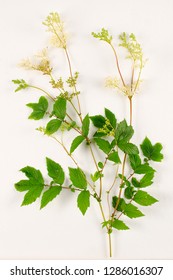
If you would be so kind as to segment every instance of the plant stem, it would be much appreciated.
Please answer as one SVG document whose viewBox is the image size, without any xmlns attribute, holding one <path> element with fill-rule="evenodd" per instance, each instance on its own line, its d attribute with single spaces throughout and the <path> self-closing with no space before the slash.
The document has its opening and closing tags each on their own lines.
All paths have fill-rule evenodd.
<svg viewBox="0 0 173 280">
<path fill-rule="evenodd" d="M 110 193 L 115 184 L 117 178 L 119 167 L 119 163 L 116 168 L 115 176 L 112 184 L 109 190 L 108 189 L 108 193 Z"/>
<path fill-rule="evenodd" d="M 132 125 L 132 109 L 133 111 L 132 102 L 132 97 L 129 97 L 130 107 L 130 125 Z"/>
<path fill-rule="evenodd" d="M 70 103 L 77 114 L 79 117 L 81 122 L 80 114 L 76 108 L 72 101 L 69 101 L 69 103 Z"/>
<path fill-rule="evenodd" d="M 76 160 L 74 158 L 69 152 L 63 143 L 56 138 L 57 137 L 51 136 L 50 137 L 52 138 L 61 145 L 66 152 L 69 157 L 70 157 L 77 167 L 81 169 L 78 164 Z M 94 192 L 95 193 L 98 195 L 95 190 L 95 189 L 89 181 L 87 180 L 88 185 L 90 185 L 90 186 Z"/>
<path fill-rule="evenodd" d="M 79 167 L 78 164 L 74 158 L 69 152 L 62 142 L 60 141 L 55 137 L 51 135 L 50 137 L 60 144 L 66 152 L 68 155 L 70 157 L 77 167 Z"/>
<path fill-rule="evenodd" d="M 122 82 L 124 87 L 126 86 L 125 82 L 122 75 L 120 68 L 117 54 L 115 49 L 113 45 L 110 43 L 110 45 L 114 53 L 116 61 L 117 68 Z"/>
<path fill-rule="evenodd" d="M 86 141 L 87 140 L 89 144 L 89 148 L 94 162 L 97 170 L 98 172 L 99 170 L 95 156 L 93 150 L 89 139 L 87 137 Z"/>
<path fill-rule="evenodd" d="M 71 78 L 73 78 L 72 69 L 70 58 L 68 53 L 67 46 L 64 46 L 63 48 L 65 52 L 67 58 L 70 74 Z M 81 109 L 79 98 L 78 95 L 76 95 L 77 99 L 78 105 L 79 110 L 78 115 L 81 121 L 82 124 L 82 120 Z M 60 40 L 61 43 L 62 41 L 60 37 L 56 31 L 56 30 L 53 25 L 53 24 L 51 25 L 54 31 L 54 32 L 59 40 Z M 74 87 L 76 94 L 77 92 L 76 86 L 75 85 Z"/>
<path fill-rule="evenodd" d="M 111 237 L 111 233 L 109 233 L 109 228 L 107 224 L 106 227 L 108 232 L 109 238 L 109 254 L 111 258 L 112 256 L 112 246 Z M 103 203 L 99 202 L 98 201 L 101 212 L 104 222 L 106 222 L 106 220 L 102 205 L 102 204 Z"/>
<path fill-rule="evenodd" d="M 109 240 L 109 255 L 111 259 L 112 256 L 112 246 L 111 233 L 108 234 Z"/>
<path fill-rule="evenodd" d="M 134 92 L 135 92 L 139 84 L 140 79 L 142 71 L 143 65 L 142 59 L 141 59 L 140 63 L 141 61 L 140 68 L 137 81 L 134 88 Z"/>
<path fill-rule="evenodd" d="M 123 179 L 125 170 L 125 166 L 127 155 L 126 153 L 124 156 L 124 158 L 122 168 L 122 178 L 120 184 L 120 188 L 117 201 L 113 212 L 112 215 L 112 220 L 114 217 L 116 212 L 121 198 L 122 190 L 121 186 L 123 183 Z"/>
<path fill-rule="evenodd" d="M 43 92 L 50 98 L 54 101 L 55 101 L 55 98 L 51 96 L 48 92 L 40 88 L 40 87 L 29 85 L 28 87 L 36 89 Z"/>
<path fill-rule="evenodd" d="M 118 207 L 121 197 L 122 192 L 122 188 L 120 188 L 118 196 L 118 199 L 113 212 L 112 215 L 112 220 L 113 218 L 114 217 Z M 125 179 L 123 179 L 125 171 L 125 166 L 126 162 L 127 154 L 125 154 L 124 157 L 122 168 L 122 177 L 120 185 L 120 187 L 123 183 L 123 180 Z M 130 125 L 132 125 L 132 97 L 129 97 L 130 105 Z"/>
<path fill-rule="evenodd" d="M 67 190 L 72 191 L 70 187 L 65 186 L 61 186 L 62 189 L 66 189 Z M 74 188 L 73 186 L 73 190 L 81 192 L 84 190 L 82 189 Z M 43 185 L 46 187 L 51 187 L 51 185 L 47 184 Z M 91 196 L 95 198 L 93 194 L 90 192 L 89 192 Z M 52 186 L 53 186 L 53 185 L 52 184 Z"/>
<path fill-rule="evenodd" d="M 133 86 L 134 76 L 135 64 L 135 60 L 133 63 L 132 69 L 131 82 L 131 93 L 133 90 Z"/>
<path fill-rule="evenodd" d="M 64 48 L 66 55 L 69 67 L 70 74 L 71 78 L 73 78 L 72 69 L 71 63 L 67 48 Z M 76 95 L 77 99 L 78 105 L 79 110 L 78 115 L 81 121 L 82 124 L 82 119 L 81 108 L 79 99 L 78 95 Z M 76 94 L 77 92 L 76 86 L 75 85 L 74 87 Z"/>
</svg>

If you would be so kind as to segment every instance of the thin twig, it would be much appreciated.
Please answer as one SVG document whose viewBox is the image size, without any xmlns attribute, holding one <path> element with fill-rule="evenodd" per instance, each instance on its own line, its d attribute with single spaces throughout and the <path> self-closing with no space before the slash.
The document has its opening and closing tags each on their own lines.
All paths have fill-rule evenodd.
<svg viewBox="0 0 173 280">
<path fill-rule="evenodd" d="M 126 86 L 125 82 L 122 75 L 120 68 L 117 54 L 115 49 L 113 45 L 110 43 L 110 45 L 114 53 L 116 61 L 117 68 L 122 82 L 124 87 Z"/>
<path fill-rule="evenodd" d="M 36 89 L 43 92 L 50 98 L 54 101 L 57 100 L 52 96 L 48 93 L 48 92 L 41 88 L 36 86 L 30 85 L 28 87 Z"/>
<path fill-rule="evenodd" d="M 70 59 L 67 48 L 64 48 L 66 55 L 69 67 L 70 73 L 71 78 L 73 79 L 72 68 Z M 79 99 L 78 94 L 76 94 L 78 105 L 79 110 L 78 115 L 81 121 L 82 124 L 82 119 L 81 108 Z M 74 87 L 75 93 L 77 93 L 77 90 L 75 84 Z"/>
</svg>

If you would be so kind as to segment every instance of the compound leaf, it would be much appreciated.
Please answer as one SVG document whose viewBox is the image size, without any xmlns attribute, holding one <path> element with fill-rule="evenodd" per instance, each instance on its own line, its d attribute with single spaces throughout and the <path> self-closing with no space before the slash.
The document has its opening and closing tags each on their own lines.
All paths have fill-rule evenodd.
<svg viewBox="0 0 173 280">
<path fill-rule="evenodd" d="M 22 180 L 15 184 L 16 191 L 17 190 L 21 192 L 23 191 L 27 191 L 21 206 L 30 204 L 36 201 L 37 198 L 40 197 L 41 194 L 44 187 L 44 180 L 42 175 L 40 171 L 32 167 L 28 166 L 26 166 L 19 171 L 21 171 L 27 176 L 29 180 Z"/>
<path fill-rule="evenodd" d="M 23 168 L 19 171 L 22 171 L 29 179 L 31 181 L 35 183 L 37 183 L 41 185 L 41 184 L 44 185 L 44 180 L 42 175 L 40 171 L 41 170 L 38 170 L 30 166 L 27 166 Z"/>
<path fill-rule="evenodd" d="M 25 80 L 21 79 L 15 79 L 17 80 L 12 80 L 13 83 L 17 85 L 17 87 L 15 91 L 16 92 L 17 92 L 24 89 L 28 88 L 29 86 L 26 82 Z"/>
<path fill-rule="evenodd" d="M 43 118 L 46 112 L 48 107 L 48 103 L 47 99 L 43 96 L 42 95 L 39 99 L 38 103 L 28 103 L 27 106 L 33 109 L 33 112 L 30 114 L 29 119 L 39 120 Z"/>
<path fill-rule="evenodd" d="M 161 152 L 162 148 L 163 148 L 161 144 L 162 143 L 157 143 L 154 145 L 152 145 L 151 141 L 146 137 L 142 143 L 141 146 L 142 151 L 144 156 L 148 158 L 150 160 L 156 161 L 159 162 L 163 159 L 163 154 Z"/>
</svg>

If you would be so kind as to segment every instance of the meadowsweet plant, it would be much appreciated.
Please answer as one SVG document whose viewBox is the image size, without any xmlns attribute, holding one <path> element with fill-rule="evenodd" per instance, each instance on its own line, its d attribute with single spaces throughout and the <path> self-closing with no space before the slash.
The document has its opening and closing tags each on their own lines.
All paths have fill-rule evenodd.
<svg viewBox="0 0 173 280">
<path fill-rule="evenodd" d="M 51 35 L 51 43 L 54 47 L 63 49 L 69 71 L 66 79 L 54 74 L 54 70 L 49 59 L 49 49 L 44 49 L 32 59 L 23 60 L 19 65 L 27 69 L 38 71 L 49 78 L 49 82 L 52 88 L 50 92 L 45 91 L 40 85 L 30 84 L 21 78 L 12 81 L 17 87 L 15 91 L 30 89 L 38 90 L 42 94 L 37 103 L 30 103 L 26 105 L 32 110 L 29 119 L 38 120 L 45 118 L 45 126 L 36 129 L 58 143 L 73 163 L 68 168 L 68 174 L 65 173 L 61 164 L 56 157 L 52 159 L 46 157 L 47 176 L 35 167 L 27 166 L 20 169 L 27 178 L 16 183 L 15 187 L 18 192 L 26 192 L 21 206 L 32 204 L 40 197 L 41 209 L 45 207 L 56 198 L 61 199 L 61 193 L 66 191 L 77 200 L 75 204 L 84 216 L 91 203 L 96 203 L 100 209 L 101 217 L 98 221 L 98 225 L 107 233 L 109 242 L 109 255 L 112 256 L 112 248 L 111 237 L 114 231 L 128 230 L 129 226 L 122 220 L 125 216 L 131 219 L 143 217 L 144 213 L 140 211 L 140 206 L 149 206 L 159 201 L 149 194 L 146 188 L 152 185 L 156 171 L 152 166 L 152 161 L 159 162 L 164 158 L 161 152 L 163 146 L 159 143 L 152 143 L 147 136 L 140 145 L 134 144 L 132 140 L 134 132 L 132 118 L 132 105 L 134 96 L 139 90 L 141 75 L 145 62 L 142 49 L 134 34 L 123 33 L 119 35 L 119 46 L 124 48 L 132 65 L 129 81 L 124 80 L 113 38 L 105 28 L 98 33 L 92 33 L 93 37 L 105 42 L 115 58 L 115 63 L 117 70 L 117 76 L 107 78 L 106 85 L 123 94 L 129 102 L 129 120 L 118 120 L 117 116 L 107 108 L 101 111 L 99 115 L 91 115 L 81 111 L 80 99 L 82 95 L 78 89 L 78 81 L 79 73 L 73 70 L 67 46 L 67 37 L 64 30 L 64 25 L 58 13 L 50 13 L 43 23 L 47 30 Z M 89 156 L 93 159 L 93 168 L 89 166 L 86 171 L 79 163 L 75 153 L 80 145 L 86 146 L 86 150 L 80 150 L 89 155 L 85 155 L 86 160 Z M 69 139 L 69 130 L 73 130 L 77 134 L 73 139 Z M 68 137 L 69 145 L 64 145 L 63 136 Z M 109 184 L 105 181 L 109 170 Z M 85 156 L 81 153 L 81 159 Z"/>
</svg>

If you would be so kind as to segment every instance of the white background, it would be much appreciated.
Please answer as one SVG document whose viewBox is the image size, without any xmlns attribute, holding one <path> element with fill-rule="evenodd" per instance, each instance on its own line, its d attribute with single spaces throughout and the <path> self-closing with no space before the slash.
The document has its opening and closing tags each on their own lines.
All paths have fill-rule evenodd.
<svg viewBox="0 0 173 280">
<path fill-rule="evenodd" d="M 97 0 L 93 1 L 67 0 L 52 1 L 40 0 L 31 1 L 15 0 L 0 1 L 0 32 L 1 36 L 0 53 L 0 119 L 1 123 L 0 168 L 0 259 L 108 259 L 108 246 L 105 232 L 100 227 L 101 219 L 99 209 L 94 202 L 84 218 L 76 207 L 76 197 L 66 193 L 62 195 L 43 210 L 39 211 L 39 201 L 30 206 L 19 208 L 24 194 L 16 192 L 12 185 L 24 177 L 17 171 L 28 164 L 42 170 L 46 177 L 45 157 L 47 156 L 58 162 L 61 162 L 64 169 L 73 164 L 66 156 L 60 147 L 50 139 L 40 134 L 34 129 L 43 123 L 27 120 L 30 110 L 24 104 L 31 102 L 36 102 L 41 94 L 33 90 L 24 92 L 14 93 L 14 88 L 11 79 L 23 78 L 33 84 L 40 85 L 49 91 L 48 80 L 37 73 L 25 71 L 16 66 L 22 59 L 31 56 L 47 45 L 50 37 L 41 23 L 51 11 L 59 12 L 66 24 L 66 29 L 69 34 L 69 47 L 74 69 L 80 72 L 80 86 L 83 112 L 93 114 L 102 113 L 105 106 L 115 112 L 119 120 L 128 116 L 128 103 L 124 96 L 119 95 L 108 89 L 104 88 L 104 77 L 115 75 L 115 66 L 112 52 L 107 45 L 95 39 L 89 34 L 93 31 L 98 31 L 103 27 L 108 28 L 114 36 L 116 47 L 118 34 L 124 31 L 135 33 L 143 48 L 145 56 L 149 59 L 143 74 L 143 82 L 140 94 L 135 97 L 134 108 L 134 119 L 133 123 L 136 133 L 134 140 L 139 144 L 147 134 L 153 142 L 159 141 L 163 143 L 165 159 L 162 164 L 154 164 L 158 171 L 150 193 L 159 199 L 159 203 L 151 207 L 140 208 L 147 216 L 134 220 L 126 220 L 131 230 L 124 232 L 115 232 L 113 239 L 114 259 L 172 259 L 173 233 L 173 192 L 172 181 L 173 167 L 172 138 L 173 108 L 172 71 L 173 59 L 172 20 L 173 1 L 165 0 L 142 1 L 136 0 Z M 61 50 L 50 52 L 53 64 L 57 66 L 57 73 L 61 74 L 68 71 L 65 58 Z M 82 148 L 75 154 L 80 156 L 79 162 L 87 169 L 90 164 L 90 159 L 85 156 L 82 158 Z M 125 75 L 129 72 L 123 67 Z"/>
</svg>

